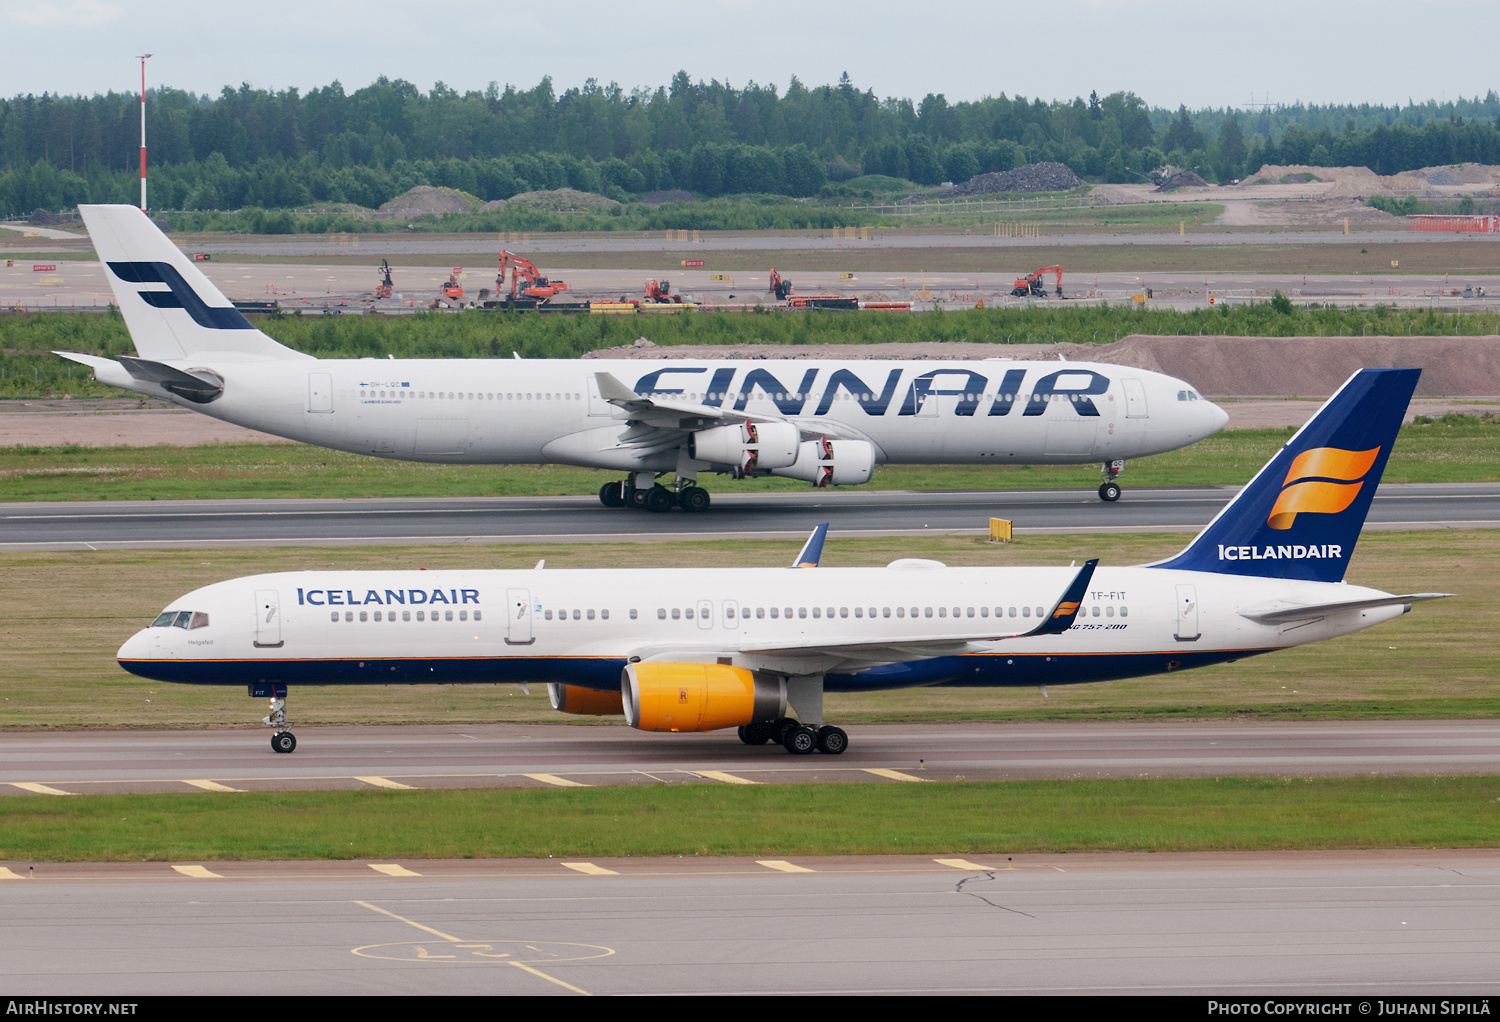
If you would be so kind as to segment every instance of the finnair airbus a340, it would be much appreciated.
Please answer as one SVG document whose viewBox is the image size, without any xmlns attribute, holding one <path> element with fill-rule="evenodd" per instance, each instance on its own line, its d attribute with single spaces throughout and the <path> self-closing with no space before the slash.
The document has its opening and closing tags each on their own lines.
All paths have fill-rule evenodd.
<svg viewBox="0 0 1500 1022">
<path fill-rule="evenodd" d="M 118 650 L 121 667 L 146 678 L 195 684 L 245 684 L 253 696 L 271 698 L 272 749 L 290 753 L 296 744 L 283 709 L 289 685 L 487 682 L 548 682 L 554 707 L 566 713 L 620 714 L 638 730 L 692 732 L 734 727 L 749 745 L 777 740 L 793 753 L 844 751 L 848 736 L 823 720 L 823 693 L 909 686 L 1053 685 L 1155 674 L 1214 664 L 1348 634 L 1397 617 L 1435 593 L 1396 595 L 1344 583 L 1343 577 L 1420 370 L 1382 369 L 1356 373 L 1181 554 L 1160 563 L 1131 567 L 948 568 L 934 560 L 900 559 L 883 568 L 816 568 L 826 526 L 820 526 L 789 569 L 678 568 L 614 570 L 308 571 L 251 576 L 212 584 L 177 599 Z"/>
<path fill-rule="evenodd" d="M 879 463 L 1102 464 L 1101 499 L 1118 500 L 1117 474 L 1127 459 L 1175 450 L 1220 430 L 1228 416 L 1181 380 L 1150 371 L 1092 362 L 692 360 L 607 365 L 585 360 L 316 359 L 286 347 L 254 328 L 136 206 L 80 206 L 138 354 L 117 359 L 57 352 L 91 367 L 101 382 L 167 400 L 225 421 L 315 445 L 386 458 L 445 463 L 558 463 L 621 471 L 625 477 L 600 488 L 604 505 L 703 511 L 710 494 L 695 483 L 700 472 L 788 476 L 820 486 L 864 483 Z"/>
</svg>

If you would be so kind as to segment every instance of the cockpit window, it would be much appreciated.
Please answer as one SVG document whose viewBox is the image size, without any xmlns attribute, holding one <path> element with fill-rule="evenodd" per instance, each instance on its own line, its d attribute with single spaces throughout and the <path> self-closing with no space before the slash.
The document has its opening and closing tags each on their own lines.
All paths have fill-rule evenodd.
<svg viewBox="0 0 1500 1022">
<path fill-rule="evenodd" d="M 150 627 L 170 627 L 175 619 L 177 612 L 167 611 L 159 615 L 152 623 Z"/>
<path fill-rule="evenodd" d="M 197 629 L 209 626 L 209 614 L 202 612 L 193 612 L 189 629 Z"/>
<path fill-rule="evenodd" d="M 173 622 L 173 627 L 185 629 L 189 628 L 192 615 L 192 612 L 184 611 L 178 611 Z"/>
</svg>

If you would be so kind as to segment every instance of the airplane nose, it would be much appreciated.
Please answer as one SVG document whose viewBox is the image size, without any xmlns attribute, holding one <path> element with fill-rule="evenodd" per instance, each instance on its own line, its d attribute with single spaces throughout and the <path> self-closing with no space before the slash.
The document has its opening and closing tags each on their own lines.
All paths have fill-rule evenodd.
<svg viewBox="0 0 1500 1022">
<path fill-rule="evenodd" d="M 120 648 L 117 654 L 117 659 L 122 661 L 147 659 L 150 651 L 150 646 L 146 631 L 142 630 L 130 637 Z"/>
<path fill-rule="evenodd" d="M 1215 433 L 1225 428 L 1229 420 L 1229 415 L 1223 408 L 1210 402 L 1206 405 L 1210 413 L 1210 422 L 1208 430 L 1209 434 Z"/>
</svg>

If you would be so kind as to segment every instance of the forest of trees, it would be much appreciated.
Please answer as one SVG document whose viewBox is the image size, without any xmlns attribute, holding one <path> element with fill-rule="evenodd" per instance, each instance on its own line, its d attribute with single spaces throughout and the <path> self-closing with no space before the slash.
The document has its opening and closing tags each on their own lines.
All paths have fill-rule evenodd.
<svg viewBox="0 0 1500 1022">
<path fill-rule="evenodd" d="M 1060 101 L 1001 96 L 950 104 L 941 93 L 920 100 L 881 98 L 849 81 L 809 88 L 794 78 L 787 87 L 696 82 L 680 71 L 666 87 L 628 91 L 594 82 L 557 94 L 549 78 L 527 91 L 508 86 L 461 94 L 438 82 L 428 93 L 405 81 L 384 79 L 348 94 L 338 82 L 308 92 L 226 88 L 215 98 L 162 87 L 148 93 L 147 124 L 153 208 L 186 210 L 281 209 L 348 203 L 374 208 L 418 183 L 458 188 L 485 200 L 564 186 L 624 199 L 657 190 L 682 189 L 704 198 L 744 194 L 844 197 L 852 179 L 878 174 L 927 186 L 1048 159 L 1064 162 L 1085 180 L 1132 182 L 1163 162 L 1191 168 L 1211 181 L 1239 177 L 1265 163 L 1363 164 L 1382 174 L 1461 161 L 1500 162 L 1500 97 L 1404 107 L 1284 107 L 1253 113 L 1153 109 L 1131 92 Z M 138 194 L 139 96 L 114 92 L 90 97 L 28 95 L 0 101 L 0 217 L 103 201 L 133 201 Z"/>
</svg>

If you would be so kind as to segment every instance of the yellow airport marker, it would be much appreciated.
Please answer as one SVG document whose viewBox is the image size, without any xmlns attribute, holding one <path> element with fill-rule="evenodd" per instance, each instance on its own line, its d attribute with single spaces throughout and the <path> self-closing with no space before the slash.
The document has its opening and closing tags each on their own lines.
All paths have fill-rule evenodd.
<svg viewBox="0 0 1500 1022">
<path fill-rule="evenodd" d="M 397 790 L 416 790 L 414 787 L 390 780 L 386 778 L 377 776 L 358 776 L 353 779 L 378 787 Z"/>
<path fill-rule="evenodd" d="M 607 869 L 588 862 L 564 862 L 560 864 L 572 870 L 589 875 L 599 876 L 608 875 L 619 875 L 617 871 Z"/>
<path fill-rule="evenodd" d="M 7 867 L 0 867 L 0 880 L 17 879 L 25 879 L 21 875 L 14 872 Z"/>
<path fill-rule="evenodd" d="M 172 869 L 185 876 L 196 878 L 223 878 L 222 875 L 213 872 L 201 865 L 173 865 Z"/>
<path fill-rule="evenodd" d="M 889 779 L 906 782 L 923 782 L 927 780 L 892 769 L 884 768 L 862 768 L 864 772 L 877 776 Z"/>
<path fill-rule="evenodd" d="M 753 785 L 761 783 L 721 771 L 709 770 L 695 771 L 699 776 L 729 784 L 746 785 Z"/>
<path fill-rule="evenodd" d="M 208 791 L 219 792 L 243 792 L 243 790 L 227 786 L 215 781 L 204 779 L 184 779 L 182 783 Z"/>
<path fill-rule="evenodd" d="M 522 776 L 550 785 L 564 787 L 587 787 L 591 785 L 566 779 L 551 773 L 527 773 Z"/>
<path fill-rule="evenodd" d="M 389 876 L 398 877 L 411 877 L 419 876 L 423 875 L 398 864 L 382 864 L 370 863 L 369 866 L 372 870 Z"/>
<path fill-rule="evenodd" d="M 996 870 L 998 868 L 974 863 L 964 859 L 933 859 L 937 864 L 961 870 L 988 872 Z"/>
<path fill-rule="evenodd" d="M 757 864 L 771 869 L 787 873 L 812 873 L 817 871 L 805 867 L 799 866 L 784 860 L 757 860 Z"/>
<path fill-rule="evenodd" d="M 8 782 L 13 786 L 23 790 L 38 794 L 59 796 L 76 794 L 34 782 Z"/>
</svg>

